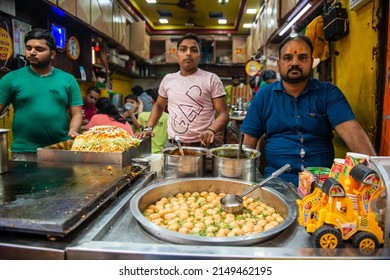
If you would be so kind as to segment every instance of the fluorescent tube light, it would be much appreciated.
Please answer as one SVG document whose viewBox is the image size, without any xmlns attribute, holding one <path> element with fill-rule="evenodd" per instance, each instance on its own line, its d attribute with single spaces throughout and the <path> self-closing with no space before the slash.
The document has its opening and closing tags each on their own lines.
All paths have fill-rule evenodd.
<svg viewBox="0 0 390 280">
<path fill-rule="evenodd" d="M 255 9 L 251 8 L 253 9 L 248 8 L 246 11 L 246 14 L 256 14 L 257 10 L 258 9 Z"/>
<path fill-rule="evenodd" d="M 153 4 L 157 3 L 157 0 L 146 0 L 147 3 Z"/>
<path fill-rule="evenodd" d="M 218 19 L 218 24 L 226 24 L 227 22 L 227 20 L 225 19 Z"/>
<path fill-rule="evenodd" d="M 162 24 L 167 24 L 168 23 L 168 19 L 162 18 L 158 20 L 160 21 L 159 22 Z"/>
<path fill-rule="evenodd" d="M 302 17 L 305 12 L 311 8 L 312 4 L 310 3 L 308 3 L 291 21 L 285 26 L 279 34 L 279 36 L 281 36 L 289 30 L 295 23 L 297 21 Z"/>
<path fill-rule="evenodd" d="M 251 28 L 253 24 L 251 23 L 244 23 L 243 26 L 243 28 Z"/>
</svg>

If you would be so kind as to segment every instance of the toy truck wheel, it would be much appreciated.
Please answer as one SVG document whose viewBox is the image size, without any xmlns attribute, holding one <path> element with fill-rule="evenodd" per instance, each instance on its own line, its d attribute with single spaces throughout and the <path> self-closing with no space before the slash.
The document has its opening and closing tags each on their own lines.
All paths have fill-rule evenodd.
<svg viewBox="0 0 390 280">
<path fill-rule="evenodd" d="M 312 236 L 312 241 L 313 239 L 314 245 L 318 248 L 331 249 L 338 248 L 342 247 L 342 237 L 340 231 L 332 226 L 326 225 L 322 226 L 315 231 Z"/>
<path fill-rule="evenodd" d="M 358 248 L 362 251 L 367 253 L 371 253 L 373 250 L 379 246 L 379 242 L 375 235 L 371 233 L 367 232 L 357 232 L 352 238 L 352 246 L 356 248 Z"/>
</svg>

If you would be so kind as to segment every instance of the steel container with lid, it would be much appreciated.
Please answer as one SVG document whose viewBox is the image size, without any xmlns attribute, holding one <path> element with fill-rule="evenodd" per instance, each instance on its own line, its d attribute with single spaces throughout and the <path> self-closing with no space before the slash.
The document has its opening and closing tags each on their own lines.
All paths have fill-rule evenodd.
<svg viewBox="0 0 390 280">
<path fill-rule="evenodd" d="M 224 145 L 220 147 L 209 149 L 212 155 L 213 161 L 213 170 L 212 172 L 214 177 L 222 177 L 236 179 L 240 179 L 248 181 L 255 181 L 256 177 L 256 170 L 259 165 L 260 161 L 260 152 L 256 150 L 245 147 L 244 146 L 239 158 L 238 157 L 238 152 L 239 146 L 236 144 L 230 144 L 228 145 Z"/>
<path fill-rule="evenodd" d="M 164 167 L 163 168 L 163 175 L 164 179 L 168 179 L 188 177 L 201 177 L 205 176 L 206 170 L 206 157 L 209 149 L 198 147 L 183 147 L 184 156 L 180 154 L 178 147 L 170 147 L 162 150 L 163 156 Z"/>
</svg>

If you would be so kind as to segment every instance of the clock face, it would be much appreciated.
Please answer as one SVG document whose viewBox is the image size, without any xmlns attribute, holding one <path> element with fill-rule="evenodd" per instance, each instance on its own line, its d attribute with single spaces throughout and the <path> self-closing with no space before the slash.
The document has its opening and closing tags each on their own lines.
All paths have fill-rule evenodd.
<svg viewBox="0 0 390 280">
<path fill-rule="evenodd" d="M 79 42 L 77 38 L 73 36 L 71 36 L 67 42 L 66 51 L 67 54 L 70 59 L 77 60 L 80 54 L 80 46 Z"/>
</svg>

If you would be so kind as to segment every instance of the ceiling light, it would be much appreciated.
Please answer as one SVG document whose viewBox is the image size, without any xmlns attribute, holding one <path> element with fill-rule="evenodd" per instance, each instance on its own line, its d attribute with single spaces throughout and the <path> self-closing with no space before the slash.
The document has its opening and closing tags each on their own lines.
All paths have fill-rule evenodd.
<svg viewBox="0 0 390 280">
<path fill-rule="evenodd" d="M 251 28 L 252 27 L 252 23 L 244 23 L 243 26 L 243 28 Z"/>
<path fill-rule="evenodd" d="M 228 0 L 218 0 L 218 3 L 222 5 L 223 5 L 229 2 Z"/>
<path fill-rule="evenodd" d="M 303 15 L 312 5 L 313 4 L 309 3 L 287 24 L 279 34 L 279 36 L 281 36 L 291 28 L 296 21 L 302 17 Z"/>
<path fill-rule="evenodd" d="M 157 2 L 157 0 L 146 0 L 147 3 L 152 4 L 158 3 Z"/>
<path fill-rule="evenodd" d="M 258 9 L 251 9 L 249 7 L 246 11 L 246 14 L 256 14 L 257 10 Z"/>
<path fill-rule="evenodd" d="M 225 19 L 218 19 L 218 23 L 221 24 L 226 24 L 227 22 L 227 20 Z"/>
<path fill-rule="evenodd" d="M 159 22 L 163 24 L 167 24 L 168 23 L 168 19 L 162 18 L 158 20 L 160 21 Z"/>
</svg>

